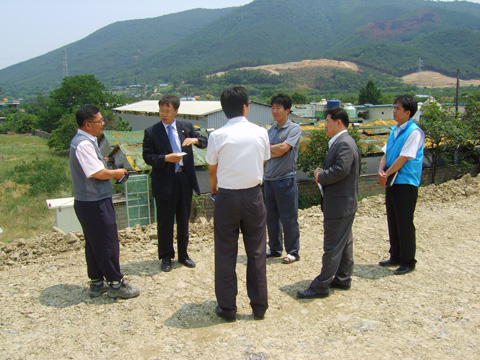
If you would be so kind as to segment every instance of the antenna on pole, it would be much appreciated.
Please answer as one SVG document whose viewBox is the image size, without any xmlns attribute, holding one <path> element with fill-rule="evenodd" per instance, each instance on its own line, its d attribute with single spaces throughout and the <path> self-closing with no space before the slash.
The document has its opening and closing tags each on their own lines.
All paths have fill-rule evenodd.
<svg viewBox="0 0 480 360">
<path fill-rule="evenodd" d="M 67 77 L 69 76 L 68 71 L 67 56 L 66 49 L 63 49 L 63 78 Z"/>
</svg>

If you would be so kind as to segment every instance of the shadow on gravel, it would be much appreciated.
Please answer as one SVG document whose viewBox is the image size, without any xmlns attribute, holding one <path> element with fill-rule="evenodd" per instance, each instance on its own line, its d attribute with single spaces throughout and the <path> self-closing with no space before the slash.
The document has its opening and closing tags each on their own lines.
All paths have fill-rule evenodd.
<svg viewBox="0 0 480 360">
<path fill-rule="evenodd" d="M 85 300 L 90 299 L 87 288 L 78 286 L 76 285 L 60 284 L 45 288 L 42 292 L 39 297 L 39 301 L 42 305 L 57 308 L 65 308 L 73 306 L 85 302 Z"/>
<path fill-rule="evenodd" d="M 364 279 L 375 280 L 394 275 L 392 270 L 393 270 L 397 267 L 390 268 L 386 267 L 382 267 L 376 264 L 354 264 L 353 275 Z"/>
<path fill-rule="evenodd" d="M 209 301 L 202 304 L 191 303 L 183 305 L 169 318 L 165 320 L 164 324 L 170 327 L 184 329 L 188 329 L 201 328 L 225 324 L 231 325 L 236 323 L 229 323 L 220 317 L 216 315 L 215 309 L 217 305 L 217 301 Z M 245 314 L 237 313 L 237 321 L 255 321 L 253 314 Z"/>
<path fill-rule="evenodd" d="M 284 286 L 279 288 L 280 290 L 281 291 L 285 293 L 291 297 L 296 300 L 301 300 L 303 299 L 298 299 L 296 295 L 298 291 L 303 290 L 309 287 L 313 279 L 309 279 L 311 280 L 305 280 L 299 281 L 293 284 L 287 285 Z"/>
<path fill-rule="evenodd" d="M 145 277 L 150 277 L 158 274 L 162 272 L 161 267 L 161 260 L 147 260 L 135 263 L 121 264 L 121 271 L 126 275 L 131 275 Z M 174 269 L 182 265 L 177 262 L 172 261 L 172 266 Z"/>
</svg>

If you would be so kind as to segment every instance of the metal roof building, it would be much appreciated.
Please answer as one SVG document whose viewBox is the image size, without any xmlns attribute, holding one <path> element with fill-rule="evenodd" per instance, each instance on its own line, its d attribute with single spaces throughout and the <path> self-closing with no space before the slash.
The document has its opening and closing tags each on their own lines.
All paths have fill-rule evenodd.
<svg viewBox="0 0 480 360">
<path fill-rule="evenodd" d="M 226 124 L 227 119 L 221 107 L 220 101 L 181 101 L 176 119 L 187 121 L 201 128 L 218 128 Z M 159 116 L 159 111 L 158 100 L 145 100 L 131 104 L 112 109 L 115 111 L 116 117 L 120 116 L 129 122 L 133 131 L 137 131 L 144 130 L 149 127 L 160 121 Z M 250 105 L 249 120 L 254 123 L 264 126 L 272 124 L 271 106 L 253 102 Z"/>
<path fill-rule="evenodd" d="M 143 146 L 144 131 L 110 131 L 104 130 L 99 142 L 99 147 L 103 156 L 108 157 L 114 161 L 111 165 L 120 166 L 130 171 L 137 171 L 150 170 L 152 167 L 144 162 L 142 153 L 143 151 Z M 206 165 L 205 156 L 206 158 L 206 149 L 202 149 L 192 146 L 194 158 L 194 163 L 196 167 L 201 167 Z M 207 138 L 206 130 L 200 128 L 199 133 Z"/>
</svg>

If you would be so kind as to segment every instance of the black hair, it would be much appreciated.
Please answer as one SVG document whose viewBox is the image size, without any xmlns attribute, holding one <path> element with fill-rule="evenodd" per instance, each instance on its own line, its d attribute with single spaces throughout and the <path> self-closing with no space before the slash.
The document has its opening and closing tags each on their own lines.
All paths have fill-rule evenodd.
<svg viewBox="0 0 480 360">
<path fill-rule="evenodd" d="M 398 103 L 402 105 L 405 111 L 410 111 L 410 119 L 414 116 L 417 111 L 418 107 L 417 101 L 414 96 L 410 95 L 400 95 L 395 98 L 394 103 L 394 105 Z"/>
<path fill-rule="evenodd" d="M 241 86 L 235 86 L 224 91 L 221 95 L 221 105 L 224 112 L 227 118 L 229 119 L 240 116 L 243 116 L 243 107 L 244 105 L 248 106 L 249 103 L 248 92 L 246 88 Z"/>
<path fill-rule="evenodd" d="M 85 105 L 76 112 L 76 117 L 77 123 L 79 128 L 82 128 L 87 120 L 93 119 L 95 115 L 101 111 L 95 106 L 93 105 Z"/>
<path fill-rule="evenodd" d="M 339 107 L 334 107 L 336 108 L 327 109 L 325 112 L 326 115 L 330 115 L 332 119 L 333 120 L 338 121 L 336 120 L 341 120 L 343 125 L 344 125 L 347 129 L 350 123 L 348 113 L 343 108 Z"/>
<path fill-rule="evenodd" d="M 180 102 L 179 98 L 173 95 L 164 95 L 159 101 L 158 103 L 159 107 L 163 105 L 167 105 L 168 107 L 171 103 L 175 111 L 179 110 Z"/>
<path fill-rule="evenodd" d="M 275 104 L 281 105 L 283 106 L 285 110 L 290 109 L 291 109 L 292 105 L 292 101 L 290 97 L 286 94 L 283 94 L 281 93 L 277 95 L 272 97 L 270 102 L 272 106 Z"/>
</svg>

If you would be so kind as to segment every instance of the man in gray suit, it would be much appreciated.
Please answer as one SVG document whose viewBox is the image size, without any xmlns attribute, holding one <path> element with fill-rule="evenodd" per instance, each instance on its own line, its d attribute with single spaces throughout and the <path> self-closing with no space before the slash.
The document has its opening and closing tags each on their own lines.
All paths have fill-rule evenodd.
<svg viewBox="0 0 480 360">
<path fill-rule="evenodd" d="M 355 140 L 348 133 L 349 117 L 345 110 L 341 108 L 328 109 L 325 126 L 326 134 L 330 138 L 329 145 L 329 150 L 322 168 L 317 168 L 314 173 L 316 181 L 321 186 L 322 194 L 322 210 L 324 214 L 324 253 L 322 259 L 322 271 L 312 282 L 309 288 L 297 292 L 297 298 L 324 298 L 329 296 L 329 288 L 349 289 L 351 285 L 351 277 L 353 270 L 353 243 L 352 226 L 357 208 L 358 183 L 361 165 L 360 156 Z"/>
</svg>

